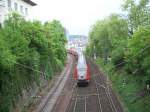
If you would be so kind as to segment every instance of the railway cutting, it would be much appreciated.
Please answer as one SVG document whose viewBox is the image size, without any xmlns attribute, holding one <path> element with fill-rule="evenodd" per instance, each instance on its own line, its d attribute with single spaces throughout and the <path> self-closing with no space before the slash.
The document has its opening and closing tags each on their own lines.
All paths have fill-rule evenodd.
<svg viewBox="0 0 150 112">
<path fill-rule="evenodd" d="M 73 75 L 74 71 L 74 69 L 76 66 L 76 58 L 72 55 L 70 55 L 70 64 L 68 69 L 67 72 L 62 73 L 64 74 L 68 74 L 67 76 L 65 75 L 59 76 L 62 77 L 58 80 L 57 85 L 54 90 L 52 89 L 49 96 L 42 106 L 40 107 L 39 108 L 37 112 L 124 112 L 121 104 L 118 98 L 107 81 L 108 81 L 107 77 L 100 71 L 98 67 L 93 61 L 88 59 L 87 62 L 88 66 L 89 64 L 90 72 L 90 77 L 89 84 L 85 86 L 79 86 L 77 85 L 77 81 L 75 80 Z"/>
</svg>

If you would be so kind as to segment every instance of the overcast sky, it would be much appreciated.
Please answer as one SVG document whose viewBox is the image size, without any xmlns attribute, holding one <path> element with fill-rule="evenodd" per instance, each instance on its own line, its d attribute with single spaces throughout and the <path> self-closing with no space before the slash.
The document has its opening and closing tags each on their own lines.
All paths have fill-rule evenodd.
<svg viewBox="0 0 150 112">
<path fill-rule="evenodd" d="M 95 20 L 101 19 L 107 16 L 112 13 L 120 13 L 121 11 L 121 5 L 123 0 L 32 0 L 38 4 L 38 5 L 33 8 L 33 10 L 32 15 L 34 19 L 36 19 L 40 20 L 44 22 L 50 20 L 56 19 L 60 21 L 64 27 L 68 30 L 70 34 L 79 34 L 88 35 L 89 30 L 91 25 L 95 23 L 97 21 Z"/>
</svg>

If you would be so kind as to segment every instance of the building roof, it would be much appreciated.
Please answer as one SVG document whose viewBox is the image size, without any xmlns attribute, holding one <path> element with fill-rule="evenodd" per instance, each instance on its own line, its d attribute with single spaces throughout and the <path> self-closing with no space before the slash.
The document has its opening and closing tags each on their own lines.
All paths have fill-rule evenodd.
<svg viewBox="0 0 150 112">
<path fill-rule="evenodd" d="M 36 3 L 30 0 L 22 0 L 25 2 L 33 6 L 38 5 Z"/>
</svg>

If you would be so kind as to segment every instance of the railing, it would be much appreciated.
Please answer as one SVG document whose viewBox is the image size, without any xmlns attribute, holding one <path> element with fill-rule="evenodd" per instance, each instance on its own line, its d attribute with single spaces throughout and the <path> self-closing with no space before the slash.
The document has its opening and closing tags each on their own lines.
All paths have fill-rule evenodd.
<svg viewBox="0 0 150 112">
<path fill-rule="evenodd" d="M 5 0 L 0 0 L 0 6 L 6 7 L 5 6 Z"/>
</svg>

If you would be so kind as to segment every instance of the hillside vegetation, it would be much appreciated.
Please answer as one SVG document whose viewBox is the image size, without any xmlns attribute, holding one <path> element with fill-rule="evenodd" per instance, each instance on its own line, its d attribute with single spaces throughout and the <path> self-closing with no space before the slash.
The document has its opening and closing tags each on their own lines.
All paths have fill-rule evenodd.
<svg viewBox="0 0 150 112">
<path fill-rule="evenodd" d="M 39 86 L 41 86 L 41 79 L 43 76 L 44 80 L 50 80 L 54 74 L 54 73 L 58 72 L 62 69 L 66 59 L 66 55 L 65 44 L 66 42 L 65 31 L 63 27 L 60 23 L 60 22 L 55 20 L 51 22 L 47 22 L 43 24 L 42 25 L 40 21 L 32 21 L 34 22 L 27 21 L 22 17 L 16 13 L 12 13 L 14 14 L 9 15 L 8 19 L 4 22 L 4 27 L 0 29 L 0 112 L 11 112 L 13 107 L 15 106 L 15 103 L 18 99 L 19 98 L 23 96 L 23 91 L 25 90 L 28 92 L 29 89 L 31 89 L 34 83 Z"/>
<path fill-rule="evenodd" d="M 97 64 L 99 64 L 101 68 L 109 77 L 112 82 L 114 88 L 119 94 L 122 100 L 127 108 L 126 110 L 130 112 L 148 112 L 150 109 L 150 90 L 148 86 L 150 85 L 150 28 L 150 13 L 149 0 L 139 0 L 139 3 L 135 0 L 124 0 L 122 7 L 126 15 L 112 14 L 108 17 L 102 20 L 98 20 L 92 27 L 89 33 L 90 42 L 86 50 L 86 54 L 92 58 L 96 59 Z"/>
</svg>

